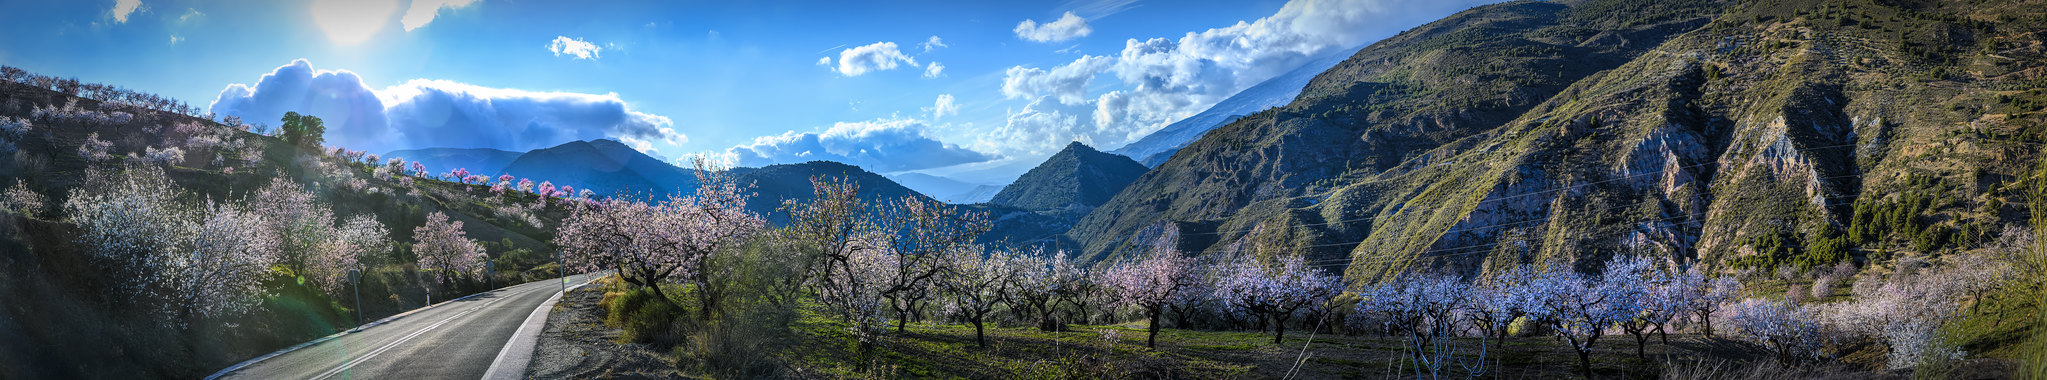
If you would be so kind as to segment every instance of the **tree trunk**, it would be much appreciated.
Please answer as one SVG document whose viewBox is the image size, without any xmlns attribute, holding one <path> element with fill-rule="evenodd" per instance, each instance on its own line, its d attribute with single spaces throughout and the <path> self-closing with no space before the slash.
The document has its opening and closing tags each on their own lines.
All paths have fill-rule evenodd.
<svg viewBox="0 0 2047 380">
<path fill-rule="evenodd" d="M 983 317 L 976 317 L 972 320 L 976 330 L 976 340 L 978 345 L 983 348 L 988 347 L 985 341 L 985 337 L 983 325 Z"/>
<path fill-rule="evenodd" d="M 1646 331 L 1642 333 L 1633 334 L 1638 343 L 1637 350 L 1637 355 L 1639 359 L 1647 360 L 1645 352 L 1645 348 L 1648 337 Z"/>
<path fill-rule="evenodd" d="M 897 323 L 897 332 L 899 336 L 905 333 L 906 325 L 908 321 L 908 315 L 899 315 Z"/>
<path fill-rule="evenodd" d="M 1705 312 L 1695 313 L 1700 316 L 1702 326 L 1704 335 L 1709 338 L 1714 337 L 1712 322 L 1711 324 L 1710 313 Z"/>
<path fill-rule="evenodd" d="M 1147 347 L 1150 348 L 1155 349 L 1156 336 L 1160 328 L 1159 323 L 1161 311 L 1154 309 L 1149 314 L 1149 318 L 1150 322 L 1148 328 Z"/>
<path fill-rule="evenodd" d="M 1273 317 L 1274 323 L 1273 322 L 1275 335 L 1272 343 L 1276 345 L 1281 343 L 1284 335 L 1285 323 L 1287 319 L 1286 316 L 1276 315 Z"/>
<path fill-rule="evenodd" d="M 1589 353 L 1587 350 L 1582 350 L 1574 348 L 1575 352 L 1576 350 L 1579 358 L 1581 368 L 1584 378 L 1589 380 L 1593 378 L 1593 373 L 1590 366 Z"/>
</svg>

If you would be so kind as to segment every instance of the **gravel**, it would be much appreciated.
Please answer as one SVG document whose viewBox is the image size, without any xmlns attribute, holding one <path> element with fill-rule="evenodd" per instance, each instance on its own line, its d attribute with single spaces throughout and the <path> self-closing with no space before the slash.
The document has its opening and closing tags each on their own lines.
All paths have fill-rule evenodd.
<svg viewBox="0 0 2047 380">
<path fill-rule="evenodd" d="M 571 291 L 565 295 L 555 310 L 551 312 L 525 377 L 537 379 L 576 379 L 599 378 L 641 379 L 686 378 L 664 354 L 655 351 L 643 344 L 627 343 L 616 343 L 620 330 L 606 326 L 601 322 L 604 312 L 598 303 L 603 294 L 602 287 L 594 285 Z"/>
</svg>

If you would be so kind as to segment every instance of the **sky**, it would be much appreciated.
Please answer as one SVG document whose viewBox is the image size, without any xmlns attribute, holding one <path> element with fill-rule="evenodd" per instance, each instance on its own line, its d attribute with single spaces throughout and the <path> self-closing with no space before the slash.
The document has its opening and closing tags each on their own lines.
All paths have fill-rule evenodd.
<svg viewBox="0 0 2047 380">
<path fill-rule="evenodd" d="M 1487 0 L 1370 0 L 766 1 L 620 0 L 571 1 L 499 0 L 94 0 L 76 1 L 0 0 L 0 64 L 170 96 L 215 113 L 272 125 L 287 110 L 324 118 L 330 145 L 374 152 L 431 147 L 491 148 L 524 151 L 582 139 L 612 138 L 669 161 L 701 153 L 741 167 L 832 159 L 884 173 L 925 172 L 983 184 L 1004 184 L 1072 141 L 1112 150 L 1324 53 L 1358 47 L 1482 3 Z"/>
</svg>

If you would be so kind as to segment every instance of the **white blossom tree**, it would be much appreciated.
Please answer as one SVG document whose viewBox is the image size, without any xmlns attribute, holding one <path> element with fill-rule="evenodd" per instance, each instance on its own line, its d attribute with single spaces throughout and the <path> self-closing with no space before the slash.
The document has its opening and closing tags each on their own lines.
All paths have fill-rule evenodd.
<svg viewBox="0 0 2047 380">
<path fill-rule="evenodd" d="M 473 278 L 482 272 L 487 258 L 480 244 L 467 238 L 463 230 L 463 222 L 452 221 L 443 213 L 437 211 L 428 215 L 425 223 L 413 230 L 414 243 L 413 250 L 418 259 L 417 265 L 423 273 L 430 272 L 436 282 L 444 282 L 453 277 Z"/>
<path fill-rule="evenodd" d="M 942 274 L 937 283 L 944 297 L 943 310 L 945 314 L 958 318 L 964 319 L 975 326 L 977 346 L 986 347 L 984 323 L 1002 300 L 1002 289 L 1016 274 L 1017 269 L 1010 252 L 981 249 L 977 246 L 973 249 L 954 250 L 951 254 L 949 270 Z"/>
<path fill-rule="evenodd" d="M 1319 305 L 1325 300 L 1335 296 L 1342 289 L 1337 278 L 1309 266 L 1298 256 L 1285 257 L 1270 266 L 1249 255 L 1242 255 L 1222 266 L 1216 292 L 1224 307 L 1255 315 L 1261 320 L 1273 326 L 1275 344 L 1282 342 L 1286 323 L 1298 311 Z"/>
<path fill-rule="evenodd" d="M 1168 304 L 1179 298 L 1182 294 L 1194 289 L 1191 285 L 1202 281 L 1192 270 L 1193 261 L 1172 246 L 1179 240 L 1177 234 L 1167 234 L 1154 241 L 1148 254 L 1141 258 L 1114 264 L 1104 273 L 1103 282 L 1115 297 L 1115 305 L 1138 309 L 1148 321 L 1147 347 L 1156 348 L 1155 340 L 1160 327 L 1160 318 Z"/>
</svg>

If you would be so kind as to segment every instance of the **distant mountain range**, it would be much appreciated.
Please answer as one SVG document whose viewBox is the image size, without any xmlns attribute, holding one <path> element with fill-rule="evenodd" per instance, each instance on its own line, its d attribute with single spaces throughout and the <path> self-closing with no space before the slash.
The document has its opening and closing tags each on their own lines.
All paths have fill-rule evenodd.
<svg viewBox="0 0 2047 380">
<path fill-rule="evenodd" d="M 393 151 L 382 154 L 386 158 L 403 158 L 408 161 L 419 162 L 426 166 L 430 173 L 446 173 L 455 169 L 464 169 L 473 174 L 493 176 L 500 174 L 503 168 L 524 153 L 486 148 L 425 148 Z"/>
<path fill-rule="evenodd" d="M 987 202 L 1002 186 L 966 182 L 947 177 L 921 173 L 910 172 L 885 176 L 904 186 L 936 199 L 950 203 L 959 204 L 966 204 Z"/>
<path fill-rule="evenodd" d="M 1177 151 L 1198 139 L 1208 132 L 1234 121 L 1243 116 L 1286 104 L 1294 99 L 1315 76 L 1350 57 L 1359 48 L 1334 49 L 1315 58 L 1290 71 L 1245 89 L 1219 102 L 1207 110 L 1173 123 L 1111 152 L 1135 159 L 1147 167 L 1155 167 L 1169 158 Z"/>
</svg>

